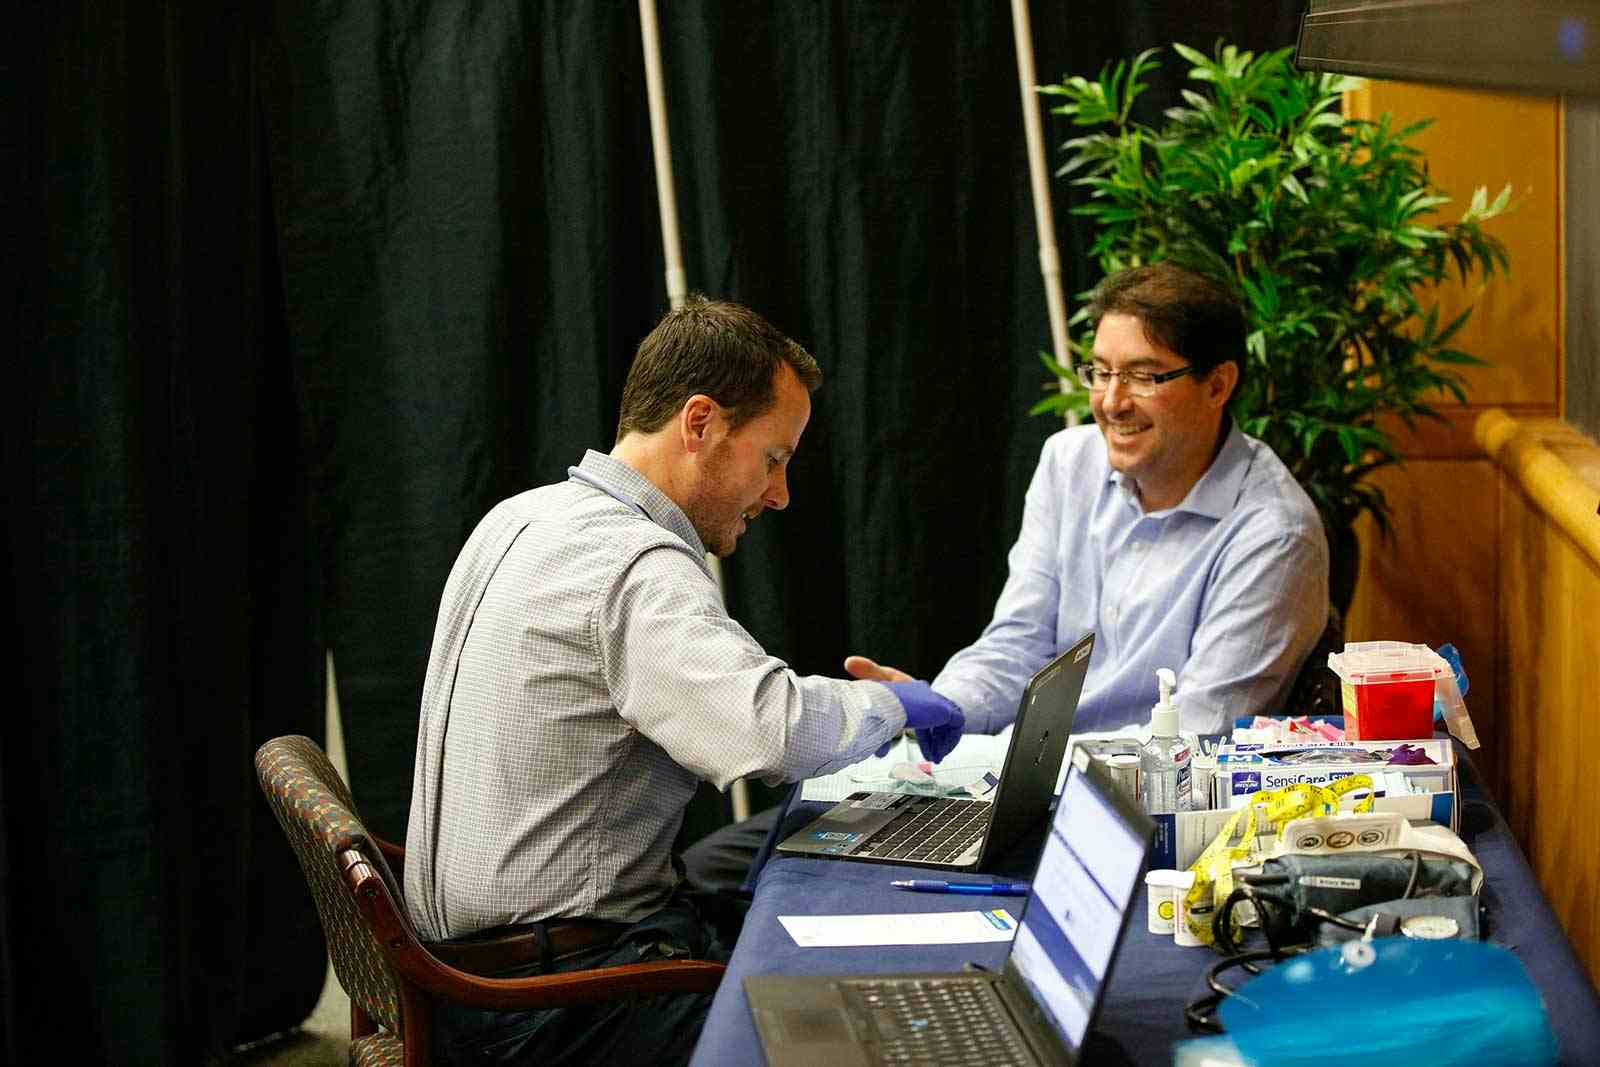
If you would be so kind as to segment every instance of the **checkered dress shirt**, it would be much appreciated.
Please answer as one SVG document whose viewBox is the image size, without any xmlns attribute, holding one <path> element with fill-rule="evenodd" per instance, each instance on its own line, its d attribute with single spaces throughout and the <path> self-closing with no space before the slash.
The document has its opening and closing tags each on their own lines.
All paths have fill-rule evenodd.
<svg viewBox="0 0 1600 1067">
<path fill-rule="evenodd" d="M 703 545 L 684 513 L 648 479 L 612 457 L 589 451 L 568 481 L 528 491 L 501 503 L 484 518 L 461 551 L 444 589 L 422 700 L 405 868 L 406 904 L 423 937 L 440 940 L 506 924 L 561 916 L 637 921 L 662 905 L 677 883 L 669 851 L 699 779 L 724 787 L 746 775 L 776 782 L 826 773 L 857 762 L 904 727 L 904 713 L 891 691 L 877 683 L 799 676 L 765 652 L 727 613 L 705 560 Z"/>
</svg>

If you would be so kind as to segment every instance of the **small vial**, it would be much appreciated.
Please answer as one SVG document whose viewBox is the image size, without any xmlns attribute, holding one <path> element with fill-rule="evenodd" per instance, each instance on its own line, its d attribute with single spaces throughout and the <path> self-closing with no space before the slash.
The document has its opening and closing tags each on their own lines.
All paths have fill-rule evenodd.
<svg viewBox="0 0 1600 1067">
<path fill-rule="evenodd" d="M 1213 907 L 1207 900 L 1191 910 L 1188 900 L 1188 895 L 1194 884 L 1195 876 L 1191 870 L 1180 873 L 1172 890 L 1175 904 L 1174 931 L 1175 944 L 1188 947 L 1211 943 L 1209 923 Z M 1191 919 L 1200 926 L 1200 932 L 1191 929 Z"/>
<path fill-rule="evenodd" d="M 1213 790 L 1216 762 L 1215 753 L 1196 752 L 1191 755 L 1191 810 L 1210 810 L 1214 805 Z"/>
<path fill-rule="evenodd" d="M 1172 869 L 1157 869 L 1146 872 L 1145 881 L 1148 896 L 1147 929 L 1150 933 L 1170 935 L 1174 934 L 1177 903 L 1174 897 L 1175 888 L 1180 882 L 1180 872 Z"/>
</svg>

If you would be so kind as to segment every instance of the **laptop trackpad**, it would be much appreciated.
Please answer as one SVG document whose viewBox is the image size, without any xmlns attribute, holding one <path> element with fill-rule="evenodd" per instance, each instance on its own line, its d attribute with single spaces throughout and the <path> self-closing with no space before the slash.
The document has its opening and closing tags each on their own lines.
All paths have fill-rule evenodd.
<svg viewBox="0 0 1600 1067">
<path fill-rule="evenodd" d="M 853 1031 L 843 1010 L 836 1007 L 798 1007 L 780 1010 L 780 1032 L 786 1041 L 798 1043 L 809 1043 L 852 1040 Z"/>
<path fill-rule="evenodd" d="M 856 803 L 848 805 L 841 804 L 827 811 L 823 816 L 829 823 L 849 825 L 865 821 L 872 821 L 883 823 L 889 821 L 885 814 L 885 809 L 898 805 Z"/>
<path fill-rule="evenodd" d="M 842 1005 L 818 1005 L 777 1008 L 758 1008 L 755 1012 L 771 1067 L 784 1067 L 825 1062 L 832 1067 L 851 1067 L 868 1063 L 857 1043 L 852 1026 Z"/>
</svg>

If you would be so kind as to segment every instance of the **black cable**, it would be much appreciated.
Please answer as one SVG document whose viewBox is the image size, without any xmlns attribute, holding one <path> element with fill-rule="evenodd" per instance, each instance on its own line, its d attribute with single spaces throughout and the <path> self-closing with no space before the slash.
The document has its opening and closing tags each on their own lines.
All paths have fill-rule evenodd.
<svg viewBox="0 0 1600 1067">
<path fill-rule="evenodd" d="M 1311 945 L 1284 945 L 1279 938 L 1286 902 L 1246 881 L 1241 881 L 1228 895 L 1212 919 L 1213 943 L 1226 957 L 1208 969 L 1206 979 L 1210 992 L 1185 1005 L 1184 1014 L 1187 1026 L 1199 1032 L 1220 1033 L 1224 1031 L 1213 1015 L 1222 1001 L 1234 991 L 1220 981 L 1220 975 L 1228 969 L 1239 967 L 1253 975 L 1261 973 L 1259 963 L 1280 961 L 1309 949 Z M 1233 916 L 1235 909 L 1246 900 L 1255 908 L 1260 928 L 1267 941 L 1266 949 L 1246 950 L 1235 940 Z M 1268 884 L 1280 884 L 1283 879 L 1275 879 Z"/>
<path fill-rule="evenodd" d="M 1275 933 L 1281 930 L 1284 921 L 1281 916 L 1274 914 L 1275 910 L 1283 908 L 1284 904 L 1281 899 L 1259 893 L 1252 887 L 1248 895 L 1256 911 L 1258 925 L 1270 951 L 1281 955 L 1287 946 L 1280 945 Z M 1260 974 L 1262 970 L 1251 961 L 1243 965 L 1252 974 Z"/>
<path fill-rule="evenodd" d="M 1225 1028 L 1213 1017 L 1222 1000 L 1234 993 L 1233 989 L 1221 983 L 1220 976 L 1225 970 L 1237 966 L 1253 970 L 1256 963 L 1269 961 L 1278 962 L 1310 950 L 1310 945 L 1288 947 L 1283 950 L 1258 950 L 1236 954 L 1218 962 L 1207 970 L 1206 981 L 1212 992 L 1185 1005 L 1184 1014 L 1187 1025 L 1197 1031 L 1209 1033 L 1223 1033 Z"/>
<path fill-rule="evenodd" d="M 1255 908 L 1258 924 L 1270 951 L 1279 954 L 1297 946 L 1293 943 L 1285 943 L 1282 939 L 1290 927 L 1285 914 L 1290 911 L 1290 904 L 1273 894 L 1262 892 L 1257 882 L 1243 880 L 1225 899 L 1212 923 L 1213 940 L 1219 951 L 1226 956 L 1236 956 L 1244 951 L 1243 947 L 1234 937 L 1233 913 L 1241 902 L 1248 901 Z M 1261 969 L 1251 962 L 1244 965 L 1251 974 L 1259 974 Z"/>
<path fill-rule="evenodd" d="M 1241 950 L 1233 938 L 1232 913 L 1239 900 L 1247 894 L 1247 888 L 1242 884 L 1235 887 L 1217 910 L 1212 920 L 1213 944 L 1224 956 L 1235 956 Z"/>
<path fill-rule="evenodd" d="M 1321 922 L 1341 927 L 1345 929 L 1363 933 L 1366 931 L 1366 925 L 1343 917 L 1314 906 L 1307 905 L 1302 909 L 1305 913 L 1315 917 Z"/>
<path fill-rule="evenodd" d="M 1401 899 L 1410 899 L 1419 879 L 1422 859 L 1419 851 L 1414 851 L 1410 854 L 1413 861 L 1412 870 L 1405 890 L 1402 895 Z"/>
<path fill-rule="evenodd" d="M 1219 1034 L 1224 1032 L 1224 1028 L 1212 1016 L 1223 998 L 1221 995 L 1213 994 L 1192 1001 L 1185 1005 L 1184 1012 L 1185 1022 L 1190 1029 L 1202 1033 Z"/>
</svg>

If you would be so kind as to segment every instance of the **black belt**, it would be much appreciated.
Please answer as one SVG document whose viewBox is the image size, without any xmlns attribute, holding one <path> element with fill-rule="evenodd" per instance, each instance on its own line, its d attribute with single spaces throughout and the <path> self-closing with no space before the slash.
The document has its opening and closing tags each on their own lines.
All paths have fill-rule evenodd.
<svg viewBox="0 0 1600 1067">
<path fill-rule="evenodd" d="M 554 964 L 579 953 L 614 943 L 630 924 L 588 919 L 573 919 L 517 924 L 493 928 L 458 939 L 428 943 L 425 947 L 442 961 L 461 970 L 487 975 L 537 963 L 542 972 L 549 972 Z"/>
</svg>

